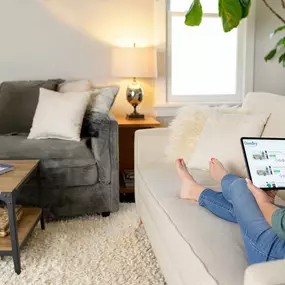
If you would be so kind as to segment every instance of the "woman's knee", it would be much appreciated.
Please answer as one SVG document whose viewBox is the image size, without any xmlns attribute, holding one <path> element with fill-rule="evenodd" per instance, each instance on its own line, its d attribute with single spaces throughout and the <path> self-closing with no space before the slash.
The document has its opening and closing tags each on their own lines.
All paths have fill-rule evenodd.
<svg viewBox="0 0 285 285">
<path fill-rule="evenodd" d="M 244 178 L 241 178 L 237 177 L 237 178 L 230 182 L 227 186 L 228 187 L 223 187 L 223 193 L 226 199 L 231 200 L 235 197 L 237 197 L 244 194 L 248 189 L 247 184 Z"/>
</svg>

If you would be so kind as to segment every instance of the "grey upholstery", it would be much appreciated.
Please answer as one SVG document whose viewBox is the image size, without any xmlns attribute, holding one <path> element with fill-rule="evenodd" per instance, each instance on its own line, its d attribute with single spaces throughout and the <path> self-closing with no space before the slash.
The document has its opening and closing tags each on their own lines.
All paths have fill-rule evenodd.
<svg viewBox="0 0 285 285">
<path fill-rule="evenodd" d="M 37 105 L 39 96 L 39 88 L 43 88 L 56 91 L 58 84 L 63 80 L 59 80 L 55 80 L 41 81 L 30 81 L 8 82 L 3 82 L 0 86 L 0 134 L 15 132 L 29 132 Z"/>
<path fill-rule="evenodd" d="M 8 133 L 0 135 L 0 159 L 40 159 L 40 170 L 43 189 L 43 195 L 42 199 L 45 209 L 45 216 L 52 219 L 57 219 L 63 217 L 95 213 L 110 212 L 117 211 L 119 206 L 119 186 L 118 163 L 118 125 L 115 119 L 112 117 L 98 113 L 91 113 L 84 120 L 82 131 L 82 138 L 80 142 L 51 139 L 47 140 L 27 140 L 27 133 L 21 133 L 24 129 L 22 124 L 17 128 L 18 120 L 14 120 L 12 125 L 10 122 L 2 123 L 2 131 L 6 129 Z M 36 180 L 33 179 L 17 193 L 17 203 L 25 205 L 31 205 L 35 206 L 39 205 L 39 198 Z M 1 86 L 5 86 L 5 97 L 9 92 L 7 86 L 13 86 L 12 91 L 16 85 L 19 91 L 15 98 L 9 101 L 9 105 L 22 96 L 27 97 L 26 90 L 21 96 L 20 87 L 21 83 L 2 83 Z M 24 112 L 22 112 L 23 119 L 28 129 L 30 129 L 32 122 L 24 116 Z M 0 110 L 5 108 L 1 104 L 6 101 L 0 100 Z M 24 82 L 23 86 L 28 89 L 29 83 Z M 22 104 L 29 104 L 29 102 L 22 101 Z M 35 110 L 31 109 L 30 111 L 33 115 Z M 0 99 L 2 95 L 0 88 Z"/>
<path fill-rule="evenodd" d="M 28 140 L 26 135 L 4 135 L 0 136 L 0 155 L 1 159 L 41 159 L 41 175 L 43 179 L 45 179 L 44 183 L 47 189 L 48 188 L 59 186 L 71 186 L 92 185 L 96 183 L 98 174 L 97 167 L 91 148 L 88 147 L 88 142 L 90 146 L 90 139 L 85 138 L 78 142 L 51 139 L 49 140 Z"/>
</svg>

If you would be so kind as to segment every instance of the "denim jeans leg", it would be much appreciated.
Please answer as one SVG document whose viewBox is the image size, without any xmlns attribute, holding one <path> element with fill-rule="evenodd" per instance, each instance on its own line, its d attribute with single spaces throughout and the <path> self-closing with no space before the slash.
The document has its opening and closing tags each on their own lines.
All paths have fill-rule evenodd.
<svg viewBox="0 0 285 285">
<path fill-rule="evenodd" d="M 241 178 L 236 175 L 232 174 L 229 174 L 225 175 L 221 182 L 221 186 L 223 195 L 226 200 L 232 204 L 231 199 L 230 191 L 232 190 L 231 187 L 232 184 L 238 179 L 240 179 Z"/>
<path fill-rule="evenodd" d="M 222 182 L 223 194 L 226 200 L 233 205 L 233 209 L 237 220 L 240 226 L 248 258 L 250 264 L 262 262 L 270 260 L 281 259 L 285 257 L 285 241 L 280 239 L 272 230 L 271 226 L 266 221 L 253 195 L 247 186 L 246 180 L 230 174 L 225 176 Z"/>
<path fill-rule="evenodd" d="M 206 208 L 207 209 L 215 215 L 221 218 L 230 222 L 237 223 L 237 221 L 234 213 L 232 204 L 230 203 L 226 200 L 221 192 L 217 192 L 210 189 L 205 189 L 201 194 L 199 198 L 199 205 Z"/>
</svg>

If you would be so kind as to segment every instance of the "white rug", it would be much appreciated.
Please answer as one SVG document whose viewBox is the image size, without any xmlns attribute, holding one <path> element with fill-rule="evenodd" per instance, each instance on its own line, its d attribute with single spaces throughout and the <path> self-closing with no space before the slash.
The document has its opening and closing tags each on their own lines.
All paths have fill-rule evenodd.
<svg viewBox="0 0 285 285">
<path fill-rule="evenodd" d="M 27 284 L 31 285 L 54 284 L 112 285 L 161 285 L 165 283 L 143 227 L 139 225 L 134 204 L 121 204 L 120 211 L 107 218 L 98 216 L 79 218 L 63 222 L 48 223 L 43 233 L 38 226 L 25 248 L 21 252 L 22 273 L 18 276 L 14 271 L 12 257 L 5 257 L 0 263 L 0 284 Z"/>
</svg>

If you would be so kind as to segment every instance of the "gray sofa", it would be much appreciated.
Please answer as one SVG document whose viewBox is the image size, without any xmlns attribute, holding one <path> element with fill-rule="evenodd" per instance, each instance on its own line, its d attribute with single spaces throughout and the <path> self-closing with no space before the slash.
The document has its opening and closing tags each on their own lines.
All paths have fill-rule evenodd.
<svg viewBox="0 0 285 285">
<path fill-rule="evenodd" d="M 43 191 L 43 197 L 44 213 L 46 218 L 53 219 L 95 213 L 100 213 L 106 216 L 111 212 L 117 211 L 119 207 L 118 141 L 118 125 L 115 119 L 108 115 L 93 113 L 84 119 L 82 130 L 82 138 L 80 142 L 67 141 L 51 139 L 47 140 L 28 140 L 27 136 L 31 127 L 38 100 L 40 87 L 56 91 L 58 85 L 63 80 L 47 80 L 49 81 L 3 82 L 0 86 L 0 159 L 40 159 L 40 168 Z M 39 198 L 36 181 L 33 179 L 17 193 L 16 200 L 17 204 L 38 206 Z"/>
</svg>

